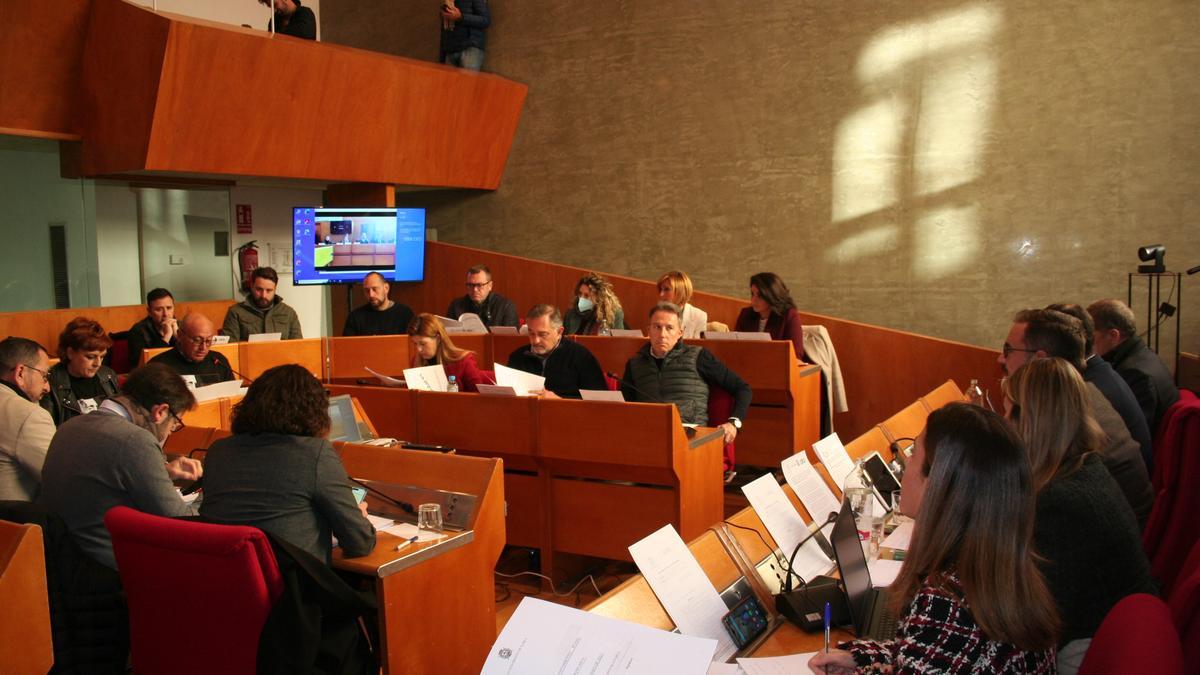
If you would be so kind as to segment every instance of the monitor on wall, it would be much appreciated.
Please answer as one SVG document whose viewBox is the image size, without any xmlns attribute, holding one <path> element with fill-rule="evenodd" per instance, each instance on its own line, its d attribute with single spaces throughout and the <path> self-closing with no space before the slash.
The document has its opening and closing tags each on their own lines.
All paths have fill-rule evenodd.
<svg viewBox="0 0 1200 675">
<path fill-rule="evenodd" d="M 342 208 L 296 207 L 294 211 L 293 257 L 294 261 L 293 280 L 294 285 L 311 285 L 359 282 L 368 272 L 378 272 L 390 281 L 422 281 L 424 276 L 425 230 L 425 210 L 418 208 Z"/>
</svg>

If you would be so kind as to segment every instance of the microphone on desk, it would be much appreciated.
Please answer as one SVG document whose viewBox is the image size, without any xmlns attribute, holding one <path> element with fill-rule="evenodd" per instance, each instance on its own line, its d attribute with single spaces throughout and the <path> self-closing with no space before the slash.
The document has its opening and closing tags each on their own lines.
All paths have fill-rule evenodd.
<svg viewBox="0 0 1200 675">
<path fill-rule="evenodd" d="M 658 397 L 650 395 L 632 383 L 618 376 L 613 372 L 605 371 L 605 375 L 617 381 L 621 385 L 627 385 L 641 396 L 648 398 L 652 403 L 667 403 Z"/>
<path fill-rule="evenodd" d="M 411 503 L 398 500 L 375 488 L 363 481 L 347 476 L 350 481 L 364 488 L 373 494 L 377 495 L 390 504 L 399 508 L 402 512 L 412 515 L 416 514 L 416 509 Z"/>
<path fill-rule="evenodd" d="M 811 584 L 794 572 L 794 560 L 802 546 L 818 534 L 827 526 L 837 520 L 839 514 L 831 511 L 825 520 L 797 544 L 788 561 L 787 578 L 780 592 L 775 597 L 776 608 L 779 613 L 796 625 L 806 630 L 813 630 L 822 628 L 822 614 L 819 609 L 827 602 L 835 606 L 835 613 L 840 617 L 844 617 L 846 613 L 844 595 L 840 590 L 837 580 L 827 577 L 817 577 Z M 802 587 L 798 590 L 792 591 L 792 576 L 798 578 Z"/>
<path fill-rule="evenodd" d="M 835 521 L 838 516 L 838 512 L 831 511 L 828 515 L 825 521 L 820 524 L 817 528 L 813 530 L 797 544 L 788 560 L 788 574 L 782 592 L 787 593 L 792 592 L 792 580 L 793 576 L 801 580 L 801 584 L 805 583 L 804 579 L 794 572 L 794 561 L 803 545 L 812 539 L 817 535 L 827 526 Z"/>
</svg>

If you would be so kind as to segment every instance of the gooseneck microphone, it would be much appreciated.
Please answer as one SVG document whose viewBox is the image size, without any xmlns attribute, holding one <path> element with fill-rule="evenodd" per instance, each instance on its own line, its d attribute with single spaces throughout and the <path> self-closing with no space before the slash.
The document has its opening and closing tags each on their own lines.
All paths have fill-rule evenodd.
<svg viewBox="0 0 1200 675">
<path fill-rule="evenodd" d="M 411 503 L 398 500 L 382 492 L 363 481 L 347 476 L 350 481 L 364 488 L 373 494 L 377 495 L 390 504 L 397 507 L 403 512 L 410 515 L 416 514 L 416 509 Z"/>
<path fill-rule="evenodd" d="M 830 512 L 825 520 L 817 528 L 813 530 L 796 545 L 788 560 L 788 575 L 782 590 L 783 594 L 792 592 L 792 578 L 794 576 L 804 583 L 804 579 L 794 572 L 794 561 L 803 545 L 812 539 L 818 534 L 827 526 L 835 521 L 839 514 L 836 512 Z"/>
<path fill-rule="evenodd" d="M 669 403 L 656 396 L 653 396 L 641 389 L 631 382 L 628 381 L 612 372 L 606 371 L 604 374 L 612 379 L 617 380 L 619 384 L 628 386 L 640 395 L 640 397 L 646 397 L 650 402 L 657 403 Z"/>
</svg>

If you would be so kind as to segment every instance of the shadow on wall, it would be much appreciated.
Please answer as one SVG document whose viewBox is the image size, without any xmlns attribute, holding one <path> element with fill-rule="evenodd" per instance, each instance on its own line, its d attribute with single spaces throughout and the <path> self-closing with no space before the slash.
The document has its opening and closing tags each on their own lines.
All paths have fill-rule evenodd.
<svg viewBox="0 0 1200 675">
<path fill-rule="evenodd" d="M 1101 297 L 1123 297 L 1136 246 L 1164 242 L 1178 268 L 1200 262 L 1199 202 L 1190 196 L 1200 179 L 1200 81 L 1190 75 L 1200 67 L 1200 16 L 1190 4 L 1167 0 L 1046 3 L 1033 1 L 798 2 L 748 8 L 737 3 L 584 3 L 550 0 L 543 3 L 494 2 L 488 69 L 530 85 L 530 94 L 501 188 L 493 193 L 414 193 L 404 201 L 427 208 L 442 240 L 644 278 L 684 268 L 703 290 L 744 296 L 748 276 L 769 269 L 785 277 L 803 309 L 988 346 L 998 343 L 1014 309 L 1057 301 L 1090 302 Z M 324 2 L 328 39 L 423 59 L 436 57 L 436 30 L 419 14 L 404 22 L 358 26 L 370 16 L 396 15 L 382 0 Z M 1200 307 L 1184 306 L 1184 346 L 1200 341 Z"/>
</svg>

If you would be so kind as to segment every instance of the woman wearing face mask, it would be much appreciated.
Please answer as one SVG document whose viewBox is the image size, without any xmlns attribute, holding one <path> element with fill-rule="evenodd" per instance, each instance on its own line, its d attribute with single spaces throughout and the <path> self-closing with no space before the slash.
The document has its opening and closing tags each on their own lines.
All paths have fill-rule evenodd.
<svg viewBox="0 0 1200 675">
<path fill-rule="evenodd" d="M 1054 646 L 1059 624 L 1053 598 L 1036 564 L 1033 550 L 1035 486 L 1025 448 L 1008 423 L 995 413 L 964 403 L 953 403 L 931 413 L 925 430 L 919 435 L 903 481 L 901 509 L 915 518 L 914 532 L 901 570 L 889 592 L 900 620 L 894 640 L 854 640 L 829 653 L 817 653 L 809 663 L 813 673 L 1055 673 Z"/>
<path fill-rule="evenodd" d="M 787 286 L 779 276 L 770 272 L 761 272 L 750 277 L 750 300 L 751 306 L 743 309 L 737 318 L 734 330 L 740 332 L 768 332 L 773 340 L 791 340 L 798 360 L 805 361 L 802 322 Z"/>
<path fill-rule="evenodd" d="M 441 321 L 434 314 L 422 313 L 412 320 L 408 329 L 411 353 L 411 367 L 420 367 L 441 364 L 448 378 L 454 376 L 461 392 L 475 392 L 479 383 L 490 384 L 494 383 L 492 379 L 487 377 L 478 367 L 474 352 L 456 347 L 450 339 Z"/>
<path fill-rule="evenodd" d="M 60 335 L 57 354 L 61 361 L 50 369 L 48 377 L 51 388 L 49 394 L 43 397 L 42 404 L 50 413 L 58 426 L 70 418 L 96 410 L 102 401 L 116 394 L 118 390 L 116 375 L 112 369 L 103 365 L 103 360 L 112 341 L 99 323 L 84 317 L 77 317 L 68 324 Z"/>
<path fill-rule="evenodd" d="M 671 271 L 662 275 L 657 282 L 659 299 L 679 306 L 682 310 L 681 330 L 683 338 L 689 339 L 699 338 L 707 325 L 708 319 L 708 314 L 689 303 L 693 293 L 693 285 L 687 274 L 680 271 Z"/>
<path fill-rule="evenodd" d="M 565 335 L 599 335 L 608 334 L 609 329 L 625 329 L 622 306 L 614 292 L 611 283 L 598 274 L 590 273 L 580 279 L 577 284 L 575 301 L 564 317 Z"/>
</svg>

